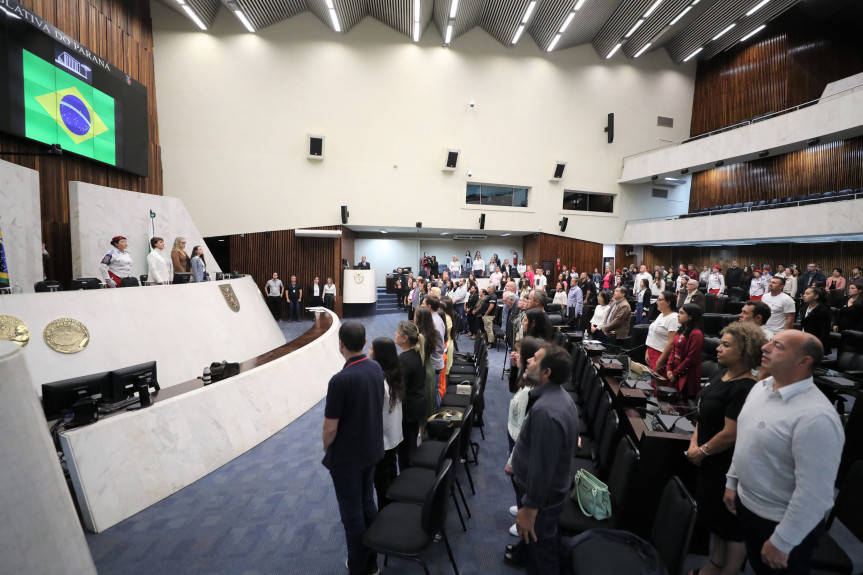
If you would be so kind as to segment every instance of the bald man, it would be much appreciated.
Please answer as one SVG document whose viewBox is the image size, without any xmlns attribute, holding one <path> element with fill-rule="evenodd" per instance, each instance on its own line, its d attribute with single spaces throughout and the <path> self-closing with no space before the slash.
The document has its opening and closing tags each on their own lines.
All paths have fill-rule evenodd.
<svg viewBox="0 0 863 575">
<path fill-rule="evenodd" d="M 728 471 L 724 501 L 730 512 L 737 515 L 743 532 L 749 559 L 757 575 L 775 573 L 809 573 L 812 551 L 823 531 L 824 517 L 833 505 L 833 491 L 844 441 L 844 432 L 836 411 L 814 383 L 812 374 L 824 355 L 822 345 L 813 335 L 795 330 L 785 330 L 776 334 L 762 349 L 762 368 L 773 375 L 755 384 L 748 396 L 737 420 L 737 437 L 732 463 Z"/>
</svg>

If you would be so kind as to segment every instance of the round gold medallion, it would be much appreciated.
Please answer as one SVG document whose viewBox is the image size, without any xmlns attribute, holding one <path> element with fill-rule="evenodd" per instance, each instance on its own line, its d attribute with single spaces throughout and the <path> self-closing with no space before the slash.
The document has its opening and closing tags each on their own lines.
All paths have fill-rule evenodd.
<svg viewBox="0 0 863 575">
<path fill-rule="evenodd" d="M 23 347 L 29 343 L 30 337 L 30 329 L 23 321 L 15 317 L 6 315 L 0 315 L 0 339 L 12 341 Z"/>
<path fill-rule="evenodd" d="M 72 354 L 82 351 L 89 343 L 90 335 L 86 327 L 80 322 L 74 319 L 68 318 L 60 318 L 49 323 L 45 328 L 43 334 L 45 343 L 52 349 L 58 352 L 66 354 Z"/>
</svg>

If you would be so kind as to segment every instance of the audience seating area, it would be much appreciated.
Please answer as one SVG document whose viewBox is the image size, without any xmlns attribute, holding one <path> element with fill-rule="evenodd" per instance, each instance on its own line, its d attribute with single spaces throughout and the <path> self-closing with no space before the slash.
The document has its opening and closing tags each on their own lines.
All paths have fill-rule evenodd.
<svg viewBox="0 0 863 575">
<path fill-rule="evenodd" d="M 807 195 L 797 195 L 793 197 L 775 198 L 768 200 L 760 200 L 756 202 L 751 202 L 720 205 L 710 207 L 700 208 L 690 213 L 680 215 L 679 219 L 744 212 L 765 210 L 848 200 L 863 198 L 863 187 L 854 189 L 846 189 L 839 191 L 818 192 Z"/>
</svg>

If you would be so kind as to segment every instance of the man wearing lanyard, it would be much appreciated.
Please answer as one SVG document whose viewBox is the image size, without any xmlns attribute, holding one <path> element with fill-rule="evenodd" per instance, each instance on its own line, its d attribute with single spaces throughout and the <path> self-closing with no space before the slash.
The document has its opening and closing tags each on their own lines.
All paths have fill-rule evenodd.
<svg viewBox="0 0 863 575">
<path fill-rule="evenodd" d="M 357 322 L 344 322 L 339 329 L 339 351 L 346 361 L 342 370 L 329 380 L 322 437 L 325 456 L 322 463 L 330 471 L 347 542 L 349 575 L 362 575 L 379 573 L 376 554 L 362 544 L 366 529 L 377 515 L 373 485 L 375 466 L 383 457 L 383 422 L 384 376 L 380 365 L 367 358 L 362 351 L 366 341 L 364 326 Z"/>
</svg>

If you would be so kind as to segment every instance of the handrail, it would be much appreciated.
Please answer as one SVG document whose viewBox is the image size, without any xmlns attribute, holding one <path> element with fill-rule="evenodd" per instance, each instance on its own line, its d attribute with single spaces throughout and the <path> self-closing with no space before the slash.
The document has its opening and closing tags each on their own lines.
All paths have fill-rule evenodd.
<svg viewBox="0 0 863 575">
<path fill-rule="evenodd" d="M 678 142 L 673 142 L 644 151 L 626 156 L 621 159 L 623 164 L 628 159 L 645 155 L 664 148 L 681 145 L 746 126 L 770 119 L 808 107 L 823 102 L 831 101 L 851 94 L 859 90 L 863 90 L 863 83 L 857 85 L 831 95 L 806 102 L 783 110 L 765 113 L 746 120 L 707 132 L 691 136 Z"/>
</svg>

